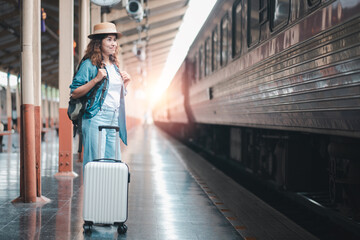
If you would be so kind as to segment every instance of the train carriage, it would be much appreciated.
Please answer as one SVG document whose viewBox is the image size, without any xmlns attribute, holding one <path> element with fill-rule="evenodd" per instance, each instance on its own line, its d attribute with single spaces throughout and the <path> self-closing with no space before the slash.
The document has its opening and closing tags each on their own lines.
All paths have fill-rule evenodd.
<svg viewBox="0 0 360 240">
<path fill-rule="evenodd" d="M 192 141 L 213 153 L 225 156 L 229 166 L 236 166 L 272 182 L 277 186 L 294 191 L 328 191 L 330 201 L 335 205 L 345 205 L 351 211 L 348 215 L 356 219 L 360 219 L 360 124 L 360 45 L 358 40 L 360 36 L 360 1 L 329 0 L 227 0 L 217 2 L 212 12 L 194 41 L 181 68 L 174 79 L 172 85 L 183 84 L 183 88 L 169 88 L 166 94 L 167 98 L 166 105 L 158 104 L 155 111 L 172 112 L 174 104 L 183 103 L 183 107 L 178 107 L 177 115 L 169 114 L 166 119 L 153 118 L 156 124 L 177 135 L 182 131 L 181 138 Z M 176 120 L 181 115 L 189 121 L 180 122 Z M 180 93 L 182 97 L 169 97 Z"/>
<path fill-rule="evenodd" d="M 224 49 L 228 46 L 229 42 L 220 45 L 220 63 L 224 66 L 210 73 L 205 66 L 204 71 L 198 70 L 197 78 L 193 79 L 194 84 L 189 90 L 191 109 L 197 122 L 215 124 L 222 124 L 315 132 L 360 137 L 359 96 L 359 69 L 358 58 L 360 49 L 357 43 L 359 36 L 359 19 L 353 19 L 349 13 L 355 10 L 342 7 L 339 14 L 340 2 L 325 2 L 326 6 L 319 6 L 318 11 L 307 9 L 310 13 L 306 15 L 298 8 L 299 4 L 289 5 L 290 1 L 278 1 L 282 3 L 287 2 L 294 14 L 283 27 L 284 31 L 271 33 L 270 21 L 261 24 L 270 26 L 257 28 L 259 33 L 255 34 L 255 30 L 246 31 L 249 14 L 254 15 L 245 0 L 241 17 L 243 21 L 238 21 L 244 30 L 238 36 L 245 35 L 241 40 L 241 56 L 234 57 L 231 61 L 226 57 L 221 57 L 230 55 L 231 51 Z M 189 53 L 189 58 L 197 58 L 197 69 L 202 68 L 210 58 L 201 53 L 204 44 L 201 40 L 195 42 Z M 225 16 L 220 22 L 229 21 L 230 10 L 223 10 L 218 14 Z M 248 46 L 250 40 L 245 38 L 246 32 L 256 35 L 257 40 L 251 40 L 253 45 Z M 222 33 L 235 32 L 229 30 L 230 22 L 223 26 Z M 236 6 L 242 1 L 235 1 L 232 11 Z M 213 23 L 209 29 L 216 29 L 217 25 Z M 263 34 L 269 38 L 260 39 Z M 294 18 L 299 15 L 305 15 L 301 18 Z M 232 54 L 236 56 L 235 49 Z"/>
</svg>

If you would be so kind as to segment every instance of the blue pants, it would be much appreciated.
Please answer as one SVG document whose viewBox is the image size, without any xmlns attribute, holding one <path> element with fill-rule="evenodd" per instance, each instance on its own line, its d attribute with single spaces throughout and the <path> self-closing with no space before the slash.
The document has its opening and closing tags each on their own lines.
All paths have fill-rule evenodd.
<svg viewBox="0 0 360 240">
<path fill-rule="evenodd" d="M 114 109 L 110 109 L 103 106 L 101 110 L 92 118 L 88 119 L 83 119 L 82 122 L 83 144 L 84 148 L 83 167 L 87 163 L 95 159 L 102 158 L 108 158 L 115 159 L 115 146 L 116 138 L 119 138 L 119 134 L 113 129 L 105 129 L 101 132 L 102 136 L 101 151 L 101 155 L 98 154 L 99 142 L 99 134 L 98 126 L 103 125 L 107 125 L 118 126 L 118 111 Z M 118 141 L 118 159 L 121 160 L 120 141 Z"/>
</svg>

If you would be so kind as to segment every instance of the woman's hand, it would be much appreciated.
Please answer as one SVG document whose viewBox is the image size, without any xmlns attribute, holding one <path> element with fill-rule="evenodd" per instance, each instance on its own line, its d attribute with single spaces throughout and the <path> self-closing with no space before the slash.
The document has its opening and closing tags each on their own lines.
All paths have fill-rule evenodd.
<svg viewBox="0 0 360 240">
<path fill-rule="evenodd" d="M 87 94 L 97 83 L 101 81 L 105 78 L 107 77 L 107 73 L 105 69 L 98 69 L 98 72 L 96 77 L 85 84 L 77 88 L 71 93 L 71 97 L 75 99 L 79 98 Z"/>
<path fill-rule="evenodd" d="M 97 76 L 92 80 L 96 82 L 94 83 L 97 83 L 104 79 L 105 77 L 106 79 L 107 74 L 106 70 L 103 68 L 99 68 L 98 71 Z"/>
<path fill-rule="evenodd" d="M 128 84 L 131 80 L 131 78 L 129 74 L 125 71 L 120 71 L 120 73 L 123 79 L 125 88 L 126 88 Z"/>
</svg>

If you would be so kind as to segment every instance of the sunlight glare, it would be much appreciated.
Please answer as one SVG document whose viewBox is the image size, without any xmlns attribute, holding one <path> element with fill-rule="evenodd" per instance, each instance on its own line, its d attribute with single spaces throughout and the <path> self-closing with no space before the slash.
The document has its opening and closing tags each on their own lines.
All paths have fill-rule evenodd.
<svg viewBox="0 0 360 240">
<path fill-rule="evenodd" d="M 184 59 L 190 46 L 212 9 L 216 2 L 216 0 L 200 1 L 202 0 L 190 0 L 188 9 L 184 16 L 183 22 L 175 39 L 172 47 L 169 54 L 163 71 L 159 79 L 153 88 L 151 100 L 151 106 L 153 106 L 163 93 L 169 85 L 176 72 L 180 66 Z"/>
</svg>

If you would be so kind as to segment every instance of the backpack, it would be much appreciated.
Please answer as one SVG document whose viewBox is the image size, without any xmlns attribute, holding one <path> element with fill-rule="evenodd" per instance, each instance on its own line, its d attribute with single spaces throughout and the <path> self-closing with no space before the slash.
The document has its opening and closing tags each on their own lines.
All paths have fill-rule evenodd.
<svg viewBox="0 0 360 240">
<path fill-rule="evenodd" d="M 87 97 L 85 96 L 75 99 L 70 96 L 69 102 L 68 105 L 67 114 L 69 118 L 72 122 L 74 127 L 73 136 L 75 136 L 78 129 L 82 130 L 81 129 L 81 125 L 82 117 L 84 113 L 87 106 Z M 74 78 L 80 67 L 85 58 L 82 58 L 75 71 L 73 77 Z M 81 132 L 80 130 L 79 133 Z"/>
<path fill-rule="evenodd" d="M 86 95 L 82 97 L 75 99 L 70 96 L 68 105 L 67 114 L 69 118 L 72 122 L 74 127 L 73 131 L 74 137 L 76 134 L 78 131 L 81 137 L 81 130 L 82 118 L 84 114 L 88 104 L 88 99 L 91 99 L 90 107 L 93 105 L 95 98 L 96 93 L 98 90 L 101 84 L 104 80 L 103 80 L 99 82 L 93 87 L 91 95 L 88 98 Z M 78 71 L 80 67 L 80 66 L 85 59 L 84 57 L 80 62 L 75 72 L 74 73 L 74 78 Z M 106 80 L 102 93 L 102 97 L 106 88 L 107 81 Z"/>
<path fill-rule="evenodd" d="M 75 99 L 71 97 L 70 96 L 67 112 L 67 114 L 69 118 L 72 122 L 74 126 L 74 127 L 78 128 L 81 123 L 83 114 L 84 114 L 87 106 L 87 98 L 85 97 L 83 97 Z M 75 132 L 74 135 L 76 132 L 75 130 Z"/>
</svg>

